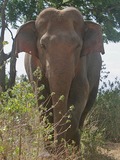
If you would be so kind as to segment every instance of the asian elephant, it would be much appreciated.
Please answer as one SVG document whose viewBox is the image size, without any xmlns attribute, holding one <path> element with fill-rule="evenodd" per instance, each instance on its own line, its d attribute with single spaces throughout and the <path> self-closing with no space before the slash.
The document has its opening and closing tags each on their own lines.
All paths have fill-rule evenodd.
<svg viewBox="0 0 120 160">
<path fill-rule="evenodd" d="M 82 15 L 78 9 L 72 7 L 68 7 L 62 10 L 58 10 L 54 8 L 48 8 L 43 10 L 38 16 L 35 21 L 30 21 L 20 27 L 15 38 L 15 42 L 16 54 L 23 51 L 29 54 L 25 54 L 25 65 L 26 71 L 30 81 L 35 80 L 39 87 L 44 81 L 46 87 L 43 93 L 45 97 L 49 97 L 50 93 L 55 92 L 48 107 L 51 107 L 51 105 L 55 105 L 61 95 L 64 95 L 64 101 L 60 101 L 57 106 L 53 108 L 53 115 L 50 121 L 57 125 L 54 129 L 54 140 L 57 140 L 57 145 L 61 144 L 61 140 L 64 138 L 67 142 L 71 143 L 73 139 L 78 147 L 79 146 L 80 140 L 80 130 L 87 114 L 93 105 L 96 98 L 99 83 L 101 66 L 102 62 L 100 53 L 104 54 L 104 50 L 102 36 L 102 30 L 99 24 L 89 21 L 84 21 Z M 37 68 L 39 66 L 41 70 L 43 76 L 41 82 L 37 82 L 33 75 L 33 71 Z M 71 105 L 75 106 L 71 112 L 72 115 L 69 123 L 66 123 L 67 117 L 67 113 Z"/>
</svg>

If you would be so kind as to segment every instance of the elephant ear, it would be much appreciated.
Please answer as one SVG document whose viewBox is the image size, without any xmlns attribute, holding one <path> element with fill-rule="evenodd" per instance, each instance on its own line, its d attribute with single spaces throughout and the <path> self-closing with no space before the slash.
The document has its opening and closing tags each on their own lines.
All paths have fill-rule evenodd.
<svg viewBox="0 0 120 160">
<path fill-rule="evenodd" d="M 98 53 L 102 52 L 100 53 L 104 54 L 104 49 L 102 35 L 102 30 L 99 24 L 93 23 L 95 22 L 85 21 L 85 28 L 83 42 L 83 46 L 81 54 L 81 56 L 83 56 L 93 53 Z"/>
<path fill-rule="evenodd" d="M 18 53 L 21 52 L 27 52 L 27 53 L 32 55 L 33 56 L 38 57 L 37 42 L 37 37 L 35 25 L 35 21 L 30 21 L 20 27 L 15 38 L 15 43 L 14 41 L 15 47 L 15 53 L 17 57 L 18 55 Z"/>
</svg>

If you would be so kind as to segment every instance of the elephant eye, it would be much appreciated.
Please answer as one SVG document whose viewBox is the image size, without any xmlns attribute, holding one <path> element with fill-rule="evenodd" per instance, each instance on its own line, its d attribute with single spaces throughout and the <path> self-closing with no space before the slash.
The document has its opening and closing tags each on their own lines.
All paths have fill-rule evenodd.
<svg viewBox="0 0 120 160">
<path fill-rule="evenodd" d="M 46 48 L 46 46 L 42 43 L 40 44 L 41 48 L 45 50 Z"/>
</svg>

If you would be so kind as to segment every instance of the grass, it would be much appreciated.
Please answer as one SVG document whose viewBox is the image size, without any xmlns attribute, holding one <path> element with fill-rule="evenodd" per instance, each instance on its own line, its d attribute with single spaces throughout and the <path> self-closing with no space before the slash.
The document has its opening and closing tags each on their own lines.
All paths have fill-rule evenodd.
<svg viewBox="0 0 120 160">
<path fill-rule="evenodd" d="M 0 127 L 1 125 L 0 132 L 0 160 L 40 160 L 40 153 L 43 153 L 45 144 L 49 143 L 53 146 L 55 145 L 51 142 L 52 136 L 53 126 L 48 122 L 47 117 L 42 113 L 46 110 L 39 112 L 36 106 L 36 98 L 32 91 L 30 83 L 25 82 L 20 82 L 15 85 L 13 89 L 6 92 L 0 94 Z M 52 160 L 54 159 L 77 160 L 79 156 L 81 160 L 112 160 L 112 158 L 102 154 L 100 148 L 107 140 L 111 140 L 116 142 L 120 142 L 120 82 L 116 79 L 114 83 L 109 82 L 107 86 L 103 85 L 103 87 L 99 92 L 95 105 L 87 117 L 85 123 L 84 128 L 82 133 L 81 146 L 81 153 L 77 152 L 76 151 L 75 147 L 66 145 L 65 150 L 66 158 L 63 158 L 62 155 L 56 152 L 47 158 Z M 39 120 L 42 119 L 42 121 Z"/>
</svg>

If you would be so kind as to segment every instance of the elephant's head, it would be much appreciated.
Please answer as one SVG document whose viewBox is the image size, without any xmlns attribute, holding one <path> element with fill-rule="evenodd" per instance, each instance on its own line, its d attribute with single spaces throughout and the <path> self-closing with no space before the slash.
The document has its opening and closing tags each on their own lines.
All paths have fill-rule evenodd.
<svg viewBox="0 0 120 160">
<path fill-rule="evenodd" d="M 65 136 L 65 132 L 66 126 L 62 126 L 63 123 L 65 123 L 65 118 L 60 122 L 61 116 L 66 114 L 67 110 L 67 101 L 70 89 L 71 84 L 77 72 L 78 67 L 80 62 L 80 58 L 89 54 L 94 54 L 99 52 L 104 53 L 102 38 L 102 33 L 100 25 L 88 21 L 84 21 L 82 15 L 77 9 L 71 7 L 61 10 L 61 11 L 53 8 L 49 8 L 44 10 L 40 13 L 35 21 L 31 21 L 23 25 L 19 30 L 17 34 L 15 39 L 16 45 L 16 53 L 22 52 L 22 51 L 26 52 L 40 60 L 41 68 L 45 74 L 45 75 L 48 80 L 51 92 L 56 92 L 52 100 L 54 105 L 58 100 L 61 94 L 65 96 L 65 101 L 59 103 L 54 110 L 54 123 L 58 123 L 59 120 L 61 125 L 56 126 L 56 133 L 63 132 L 63 134 L 58 135 L 58 140 Z M 60 110 L 62 114 L 58 114 Z"/>
</svg>

